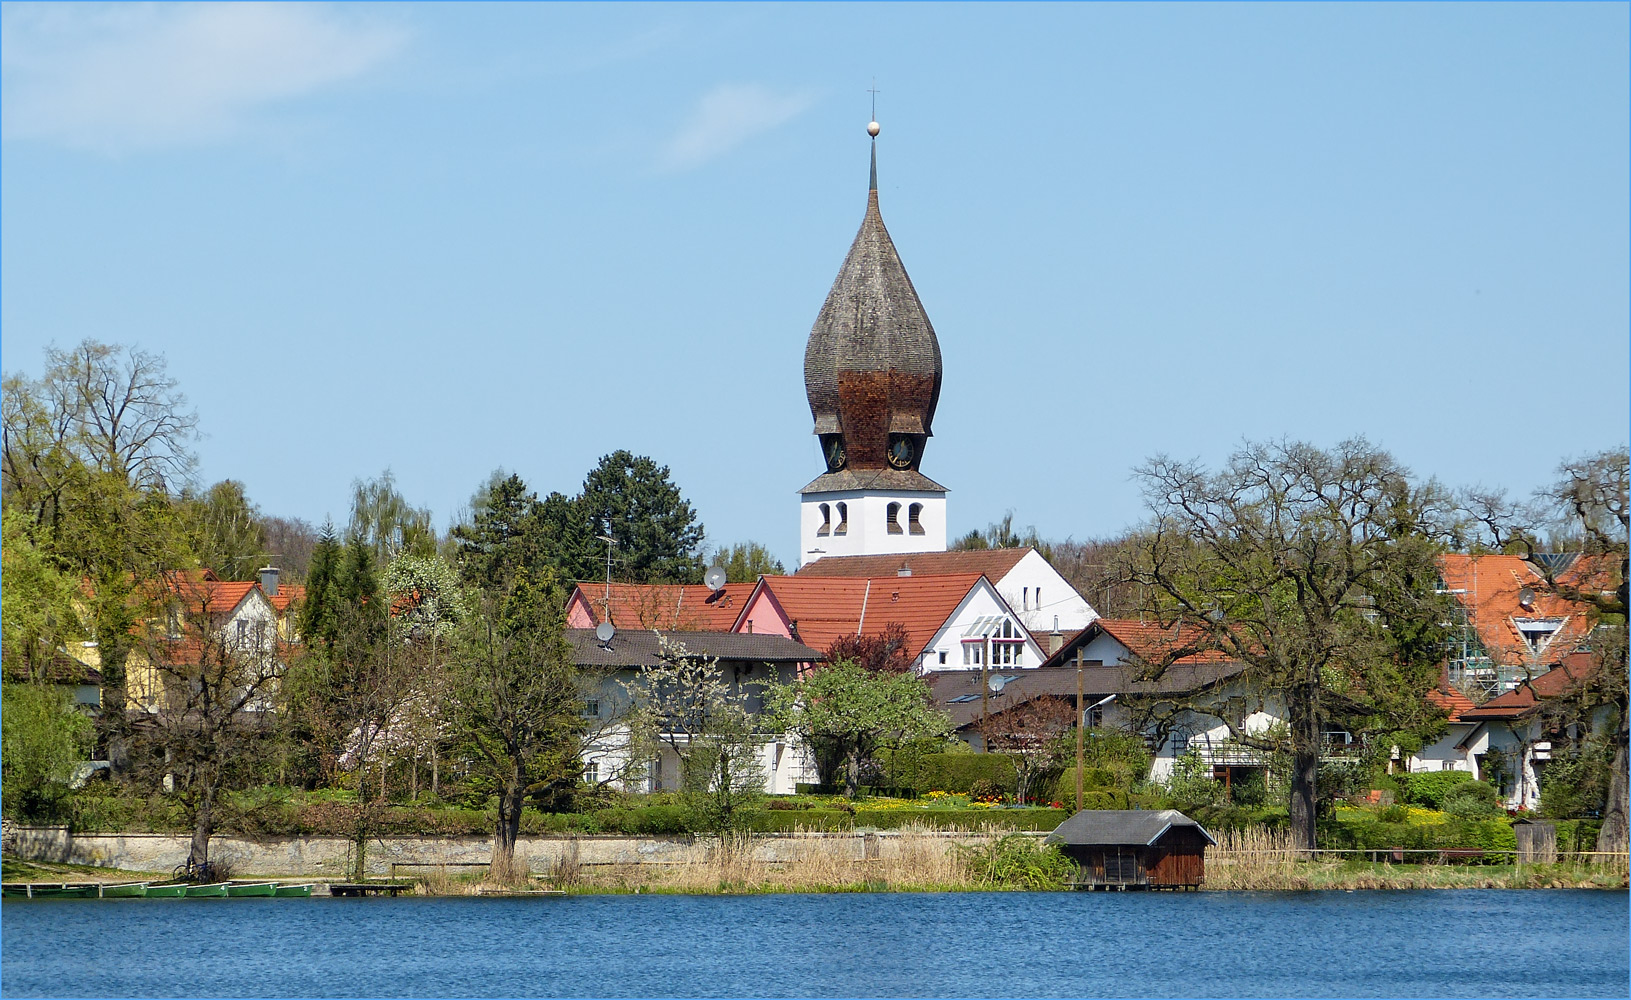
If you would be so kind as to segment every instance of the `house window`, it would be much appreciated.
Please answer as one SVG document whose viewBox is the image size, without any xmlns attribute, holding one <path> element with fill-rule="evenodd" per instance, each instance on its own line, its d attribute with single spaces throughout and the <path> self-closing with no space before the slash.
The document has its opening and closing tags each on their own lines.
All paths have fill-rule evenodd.
<svg viewBox="0 0 1631 1000">
<path fill-rule="evenodd" d="M 983 655 L 984 645 L 983 640 L 975 640 L 963 641 L 963 662 L 965 666 L 983 666 L 984 659 Z"/>
<path fill-rule="evenodd" d="M 582 716 L 588 718 L 594 718 L 599 717 L 600 711 L 600 707 L 597 699 L 586 699 L 583 706 Z"/>
<path fill-rule="evenodd" d="M 1030 589 L 1027 587 L 1022 588 L 1022 610 L 1029 610 L 1029 597 Z"/>
<path fill-rule="evenodd" d="M 999 628 L 993 630 L 991 660 L 992 666 L 1022 666 L 1024 640 L 1023 634 L 1013 625 L 1012 621 L 1005 618 Z"/>
<path fill-rule="evenodd" d="M 828 536 L 831 532 L 831 508 L 829 504 L 822 503 L 818 506 L 823 520 L 817 532 L 817 536 Z"/>
<path fill-rule="evenodd" d="M 938 654 L 938 660 L 939 664 L 943 665 L 947 663 L 947 652 L 941 650 Z"/>
<path fill-rule="evenodd" d="M 887 505 L 886 511 L 887 529 L 888 534 L 899 534 L 903 533 L 903 529 L 900 523 L 899 518 L 901 504 L 897 502 L 892 502 Z"/>
<path fill-rule="evenodd" d="M 249 622 L 245 620 L 238 620 L 236 623 L 236 641 L 240 649 L 247 645 Z"/>
<path fill-rule="evenodd" d="M 1443 760 L 1441 763 L 1441 771 L 1451 771 L 1455 770 L 1455 765 L 1453 760 Z"/>
<path fill-rule="evenodd" d="M 1036 587 L 1034 593 L 1035 608 L 1039 610 L 1042 606 L 1041 591 L 1040 587 Z"/>
<path fill-rule="evenodd" d="M 923 509 L 923 503 L 913 503 L 908 507 L 909 533 L 915 535 L 922 535 L 926 533 L 921 523 L 921 516 Z"/>
<path fill-rule="evenodd" d="M 836 506 L 838 517 L 838 525 L 832 530 L 834 535 L 847 535 L 847 504 L 843 502 L 838 502 Z"/>
<path fill-rule="evenodd" d="M 586 783 L 593 784 L 598 783 L 599 777 L 599 773 L 598 762 L 590 762 L 585 766 L 583 778 Z"/>
</svg>

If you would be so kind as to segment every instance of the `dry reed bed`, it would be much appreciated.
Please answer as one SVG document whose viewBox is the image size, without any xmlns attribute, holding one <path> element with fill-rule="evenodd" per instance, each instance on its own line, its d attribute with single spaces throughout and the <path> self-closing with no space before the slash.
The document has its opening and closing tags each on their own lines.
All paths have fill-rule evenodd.
<svg viewBox="0 0 1631 1000">
<path fill-rule="evenodd" d="M 1289 832 L 1258 828 L 1219 832 L 1217 847 L 1207 851 L 1206 889 L 1217 890 L 1389 889 L 1448 888 L 1566 888 L 1622 887 L 1627 884 L 1626 857 L 1563 856 L 1555 865 L 1452 865 L 1425 863 L 1402 867 L 1386 863 L 1358 867 L 1336 856 L 1306 861 L 1296 859 Z"/>
</svg>

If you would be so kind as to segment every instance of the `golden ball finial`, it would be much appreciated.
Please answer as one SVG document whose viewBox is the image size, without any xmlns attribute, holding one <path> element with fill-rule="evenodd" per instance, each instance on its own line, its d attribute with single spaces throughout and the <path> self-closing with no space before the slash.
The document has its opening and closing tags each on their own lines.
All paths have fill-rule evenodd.
<svg viewBox="0 0 1631 1000">
<path fill-rule="evenodd" d="M 867 132 L 871 137 L 876 138 L 879 134 L 881 130 L 881 127 L 877 121 L 871 121 L 867 126 Z"/>
</svg>

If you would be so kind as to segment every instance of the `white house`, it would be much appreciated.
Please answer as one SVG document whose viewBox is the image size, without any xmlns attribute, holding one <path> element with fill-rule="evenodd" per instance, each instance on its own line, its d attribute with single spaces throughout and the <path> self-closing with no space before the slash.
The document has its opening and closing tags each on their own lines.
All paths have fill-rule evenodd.
<svg viewBox="0 0 1631 1000">
<path fill-rule="evenodd" d="M 567 633 L 577 666 L 600 676 L 582 706 L 587 731 L 583 759 L 586 780 L 626 786 L 620 775 L 635 774 L 639 783 L 628 790 L 661 791 L 679 788 L 680 762 L 673 743 L 684 745 L 685 736 L 671 733 L 660 739 L 654 758 L 631 769 L 628 729 L 623 722 L 630 700 L 626 685 L 642 671 L 662 664 L 663 640 L 682 645 L 689 655 L 717 660 L 722 679 L 743 698 L 746 709 L 755 714 L 763 708 L 766 683 L 788 683 L 796 678 L 801 665 L 821 658 L 818 651 L 778 635 L 698 631 L 673 632 L 662 636 L 650 629 L 617 629 L 609 640 L 601 640 L 594 629 L 568 628 Z M 803 750 L 784 732 L 765 732 L 758 749 L 765 793 L 792 794 L 798 782 L 817 780 Z"/>
<path fill-rule="evenodd" d="M 802 575 L 762 578 L 748 599 L 733 631 L 786 636 L 823 651 L 841 636 L 882 636 L 894 626 L 904 630 L 910 642 L 906 654 L 920 672 L 1038 667 L 1045 654 L 1024 626 L 1021 618 L 982 573 L 866 577 Z"/>
</svg>

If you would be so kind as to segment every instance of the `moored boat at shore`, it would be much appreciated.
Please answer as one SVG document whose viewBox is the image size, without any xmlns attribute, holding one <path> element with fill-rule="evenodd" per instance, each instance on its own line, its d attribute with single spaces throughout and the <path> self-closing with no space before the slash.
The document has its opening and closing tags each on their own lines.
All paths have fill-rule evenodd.
<svg viewBox="0 0 1631 1000">
<path fill-rule="evenodd" d="M 268 882 L 231 882 L 226 884 L 226 894 L 230 897 L 269 897 L 275 895 L 276 883 Z"/>
<path fill-rule="evenodd" d="M 280 884 L 275 887 L 274 896 L 281 898 L 310 897 L 314 888 L 313 884 Z"/>
<path fill-rule="evenodd" d="M 158 885 L 149 884 L 146 889 L 145 898 L 179 898 L 184 896 L 188 887 L 187 883 L 171 883 Z"/>
<path fill-rule="evenodd" d="M 212 898 L 219 897 L 223 898 L 228 896 L 228 884 L 224 882 L 207 884 L 191 885 L 186 886 L 185 896 L 189 898 L 202 897 L 208 897 Z"/>
<path fill-rule="evenodd" d="M 146 894 L 148 883 L 144 882 L 105 884 L 100 886 L 100 898 L 143 898 Z"/>
</svg>

